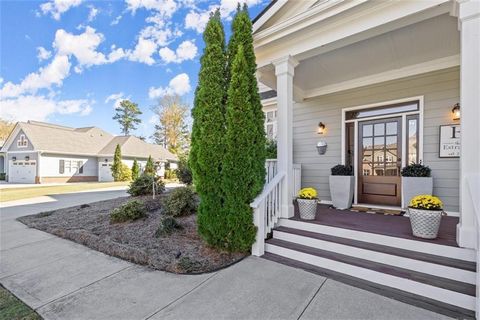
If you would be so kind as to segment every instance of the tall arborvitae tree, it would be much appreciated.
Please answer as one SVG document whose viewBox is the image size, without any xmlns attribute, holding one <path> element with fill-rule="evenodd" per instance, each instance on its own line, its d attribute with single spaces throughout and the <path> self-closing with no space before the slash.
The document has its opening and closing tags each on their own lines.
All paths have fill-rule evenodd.
<svg viewBox="0 0 480 320">
<path fill-rule="evenodd" d="M 114 181 L 120 181 L 120 177 L 122 168 L 122 164 L 121 157 L 122 159 L 121 152 L 121 148 L 119 144 L 117 144 L 114 154 L 113 165 L 112 163 L 111 169 L 112 175 L 114 179 Z"/>
<path fill-rule="evenodd" d="M 243 7 L 238 5 L 236 14 L 232 22 L 232 34 L 228 46 L 227 76 L 229 80 L 233 75 L 233 65 L 239 45 L 243 46 L 243 51 L 246 62 L 245 70 L 242 70 L 248 78 L 249 87 L 245 94 L 249 94 L 249 106 L 255 115 L 252 120 L 256 125 L 251 129 L 255 131 L 254 138 L 251 142 L 254 146 L 251 151 L 256 159 L 261 159 L 253 164 L 257 183 L 253 188 L 254 193 L 260 193 L 264 185 L 266 172 L 264 160 L 266 156 L 265 144 L 266 144 L 264 121 L 264 114 L 262 108 L 260 96 L 258 92 L 258 85 L 256 75 L 256 59 L 253 45 L 252 24 L 248 11 L 248 6 L 244 2 Z"/>
<path fill-rule="evenodd" d="M 156 174 L 155 166 L 153 160 L 151 156 L 149 156 L 146 163 L 144 170 L 144 174 L 151 175 L 151 176 L 155 176 Z"/>
<path fill-rule="evenodd" d="M 218 247 L 224 247 L 229 235 L 225 227 L 225 217 L 222 213 L 223 202 L 224 198 L 222 190 L 222 166 L 224 150 L 225 118 L 226 75 L 225 36 L 218 9 L 210 18 L 203 35 L 205 47 L 201 61 L 201 65 L 192 113 L 193 121 L 191 148 L 189 162 L 192 170 L 195 187 L 201 199 L 198 211 L 198 229 L 203 238 L 211 245 Z"/>
<path fill-rule="evenodd" d="M 265 164 L 265 156 L 259 156 L 257 145 L 262 138 L 257 135 L 261 134 L 256 121 L 256 114 L 251 101 L 250 84 L 252 75 L 249 71 L 248 64 L 241 43 L 237 49 L 235 58 L 231 66 L 231 77 L 227 100 L 225 147 L 222 185 L 225 196 L 224 211 L 227 217 L 228 240 L 225 248 L 231 251 L 248 251 L 255 240 L 255 228 L 253 222 L 253 212 L 250 204 L 261 190 L 264 180 L 264 175 L 261 179 L 258 174 L 257 169 L 259 163 Z M 260 145 L 264 149 L 264 143 Z"/>
</svg>

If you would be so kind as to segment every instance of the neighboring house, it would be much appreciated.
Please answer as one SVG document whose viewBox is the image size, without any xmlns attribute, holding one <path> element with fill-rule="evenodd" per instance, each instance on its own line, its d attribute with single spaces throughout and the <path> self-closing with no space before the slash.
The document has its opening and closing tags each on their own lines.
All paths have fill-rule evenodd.
<svg viewBox="0 0 480 320">
<path fill-rule="evenodd" d="M 166 163 L 171 163 L 174 167 L 178 158 L 161 146 L 147 143 L 133 136 L 114 136 L 97 127 L 74 128 L 34 121 L 18 122 L 5 142 L 1 150 L 4 157 L 3 163 L 8 182 L 21 183 L 47 183 L 70 182 L 103 181 L 113 181 L 111 170 L 114 152 L 117 144 L 121 146 L 122 156 L 122 162 L 131 167 L 135 158 L 143 169 L 148 157 L 152 157 L 158 166 L 159 174 L 163 175 Z"/>
<path fill-rule="evenodd" d="M 395 297 L 399 296 L 405 301 L 420 301 L 424 304 L 472 316 L 472 311 L 480 308 L 475 292 L 475 261 L 478 254 L 480 177 L 480 1 L 433 0 L 429 1 L 324 1 L 313 0 L 295 1 L 278 0 L 272 2 L 254 21 L 254 42 L 260 93 L 266 117 L 265 127 L 268 137 L 277 139 L 278 151 L 277 178 L 273 178 L 255 204 L 272 201 L 273 193 L 268 199 L 266 191 L 281 192 L 278 212 L 271 212 L 277 205 L 260 205 L 255 212 L 256 217 L 269 210 L 269 219 L 258 218 L 259 234 L 253 252 L 258 255 L 268 252 L 270 257 L 281 256 L 312 270 L 334 270 L 343 276 Z M 448 237 L 451 241 L 447 246 L 444 238 L 427 242 L 409 238 L 409 225 L 401 235 L 392 236 L 401 217 L 382 229 L 379 225 L 370 224 L 353 215 L 348 224 L 323 226 L 320 217 L 316 224 L 291 220 L 294 215 L 292 198 L 296 175 L 294 165 L 301 166 L 301 186 L 317 188 L 322 203 L 331 203 L 329 184 L 330 168 L 339 163 L 353 166 L 355 175 L 354 205 L 400 209 L 401 191 L 400 169 L 411 162 L 422 163 L 432 168 L 433 193 L 441 198 L 449 215 Z M 440 156 L 440 126 L 461 127 L 461 138 L 450 137 L 452 146 L 460 141 L 462 147 L 458 155 Z M 278 226 L 291 228 L 273 231 L 273 239 L 263 245 L 263 234 Z M 325 154 L 319 154 L 316 147 L 320 140 L 328 145 Z M 460 119 L 455 118 L 452 110 L 458 102 L 461 107 Z M 444 268 L 454 260 L 460 263 L 458 267 Z M 318 134 L 320 123 L 325 125 L 323 134 Z"/>
</svg>

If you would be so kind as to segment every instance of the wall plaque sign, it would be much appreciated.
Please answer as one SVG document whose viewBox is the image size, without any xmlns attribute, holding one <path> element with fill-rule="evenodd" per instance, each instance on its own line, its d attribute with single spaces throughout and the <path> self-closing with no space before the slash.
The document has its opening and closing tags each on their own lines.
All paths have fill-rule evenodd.
<svg viewBox="0 0 480 320">
<path fill-rule="evenodd" d="M 460 157 L 460 149 L 461 147 L 460 142 L 460 138 L 461 132 L 459 124 L 453 124 L 449 125 L 440 125 L 439 150 L 439 158 L 456 158 Z"/>
</svg>

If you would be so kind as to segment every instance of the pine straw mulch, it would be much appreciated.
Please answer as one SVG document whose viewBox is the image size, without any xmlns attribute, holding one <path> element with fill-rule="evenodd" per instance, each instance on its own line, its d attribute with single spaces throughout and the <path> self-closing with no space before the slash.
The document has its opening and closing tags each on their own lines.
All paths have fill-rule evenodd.
<svg viewBox="0 0 480 320">
<path fill-rule="evenodd" d="M 161 195 L 154 200 L 150 197 L 136 197 L 135 199 L 142 201 L 148 210 L 148 217 L 136 221 L 114 224 L 110 224 L 109 213 L 115 208 L 132 199 L 132 197 L 124 197 L 56 210 L 23 217 L 17 219 L 31 228 L 35 228 L 84 245 L 95 250 L 129 261 L 156 269 L 175 273 L 194 274 L 214 271 L 235 263 L 245 257 L 246 253 L 235 253 L 221 252 L 207 246 L 197 233 L 196 215 L 175 218 L 183 228 L 168 235 L 156 237 L 155 233 L 162 217 L 162 201 L 166 195 Z"/>
</svg>

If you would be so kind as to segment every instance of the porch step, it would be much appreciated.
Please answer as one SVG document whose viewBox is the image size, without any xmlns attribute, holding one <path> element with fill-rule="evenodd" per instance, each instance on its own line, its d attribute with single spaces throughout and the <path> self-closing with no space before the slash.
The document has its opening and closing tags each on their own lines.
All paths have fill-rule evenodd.
<svg viewBox="0 0 480 320">
<path fill-rule="evenodd" d="M 452 316 L 473 317 L 475 308 L 476 276 L 475 251 L 466 249 L 412 240 L 304 222 L 281 219 L 278 227 L 273 230 L 273 238 L 266 241 L 264 258 L 273 260 L 320 274 L 399 300 Z"/>
<path fill-rule="evenodd" d="M 285 227 L 327 235 L 339 237 L 352 240 L 360 241 L 372 244 L 382 245 L 398 249 L 402 249 L 442 257 L 460 260 L 470 262 L 476 262 L 476 256 L 475 250 L 444 245 L 440 245 L 434 243 L 414 240 L 360 231 L 337 227 L 327 226 L 322 224 L 286 219 L 280 219 L 278 226 Z"/>
</svg>

